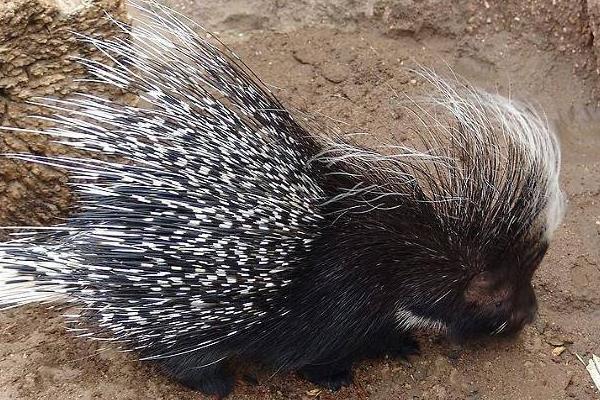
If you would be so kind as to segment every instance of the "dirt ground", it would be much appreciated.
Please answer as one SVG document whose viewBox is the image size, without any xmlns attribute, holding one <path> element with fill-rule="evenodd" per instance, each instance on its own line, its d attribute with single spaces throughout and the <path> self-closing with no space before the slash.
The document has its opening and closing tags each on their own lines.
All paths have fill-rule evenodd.
<svg viewBox="0 0 600 400">
<path fill-rule="evenodd" d="M 332 117 L 345 131 L 365 131 L 382 136 L 393 135 L 402 140 L 404 130 L 395 99 L 399 93 L 417 93 L 423 83 L 407 69 L 416 62 L 444 73 L 456 72 L 477 85 L 540 105 L 559 134 L 563 149 L 562 182 L 569 201 L 566 217 L 534 281 L 540 307 L 538 320 L 514 341 L 476 343 L 457 350 L 440 339 L 421 335 L 422 355 L 408 363 L 391 360 L 363 362 L 355 368 L 355 384 L 334 393 L 319 390 L 292 374 L 256 373 L 259 385 L 241 376 L 231 399 L 472 399 L 591 399 L 600 398 L 577 355 L 600 354 L 600 113 L 597 93 L 600 86 L 584 1 L 380 1 L 335 0 L 331 2 L 270 0 L 196 2 L 192 0 L 172 0 L 175 7 L 222 35 L 224 39 L 266 83 L 270 84 L 283 100 L 311 113 Z M 148 364 L 136 362 L 133 356 L 78 339 L 65 332 L 60 312 L 35 306 L 0 312 L 0 399 L 199 399 L 203 397 L 172 382 Z"/>
</svg>

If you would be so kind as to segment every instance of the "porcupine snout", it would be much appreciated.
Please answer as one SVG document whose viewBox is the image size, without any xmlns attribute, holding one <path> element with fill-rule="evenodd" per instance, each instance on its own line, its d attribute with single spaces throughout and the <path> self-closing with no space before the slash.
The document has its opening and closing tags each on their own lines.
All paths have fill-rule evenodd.
<svg viewBox="0 0 600 400">
<path fill-rule="evenodd" d="M 526 325 L 531 323 L 536 319 L 538 308 L 537 301 L 532 284 L 528 283 L 522 287 L 517 295 L 516 304 L 508 324 L 509 328 L 506 332 L 516 332 L 522 329 Z M 512 330 L 511 327 L 515 327 Z"/>
<path fill-rule="evenodd" d="M 465 301 L 474 312 L 471 328 L 465 331 L 466 336 L 470 336 L 477 331 L 495 336 L 511 336 L 519 332 L 526 325 L 531 323 L 535 320 L 538 308 L 536 296 L 532 282 L 533 274 L 538 265 L 537 260 L 532 266 L 518 266 L 516 270 L 504 267 L 496 271 L 484 271 L 474 276 L 471 280 L 465 293 Z"/>
</svg>

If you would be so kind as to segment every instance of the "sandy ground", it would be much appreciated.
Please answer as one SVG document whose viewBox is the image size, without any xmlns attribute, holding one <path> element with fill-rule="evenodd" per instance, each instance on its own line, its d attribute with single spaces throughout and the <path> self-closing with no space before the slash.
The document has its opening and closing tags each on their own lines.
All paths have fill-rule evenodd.
<svg viewBox="0 0 600 400">
<path fill-rule="evenodd" d="M 593 67 L 595 60 L 576 6 L 555 2 L 508 2 L 503 9 L 487 2 L 454 2 L 447 19 L 436 1 L 411 2 L 419 14 L 408 23 L 393 11 L 362 9 L 347 1 L 331 1 L 327 7 L 312 2 L 258 1 L 251 2 L 221 1 L 193 5 L 192 0 L 177 0 L 176 6 L 211 28 L 220 31 L 225 41 L 287 102 L 315 114 L 334 117 L 345 131 L 367 131 L 375 135 L 403 137 L 404 130 L 395 97 L 400 93 L 418 93 L 422 83 L 406 69 L 416 62 L 449 74 L 449 67 L 477 85 L 540 105 L 559 132 L 563 149 L 563 185 L 569 200 L 567 215 L 534 281 L 540 306 L 539 319 L 514 341 L 475 343 L 457 352 L 440 339 L 421 335 L 423 354 L 409 363 L 387 360 L 360 363 L 355 369 L 355 384 L 336 393 L 322 391 L 290 374 L 271 375 L 257 370 L 258 385 L 241 377 L 232 399 L 589 399 L 600 398 L 575 354 L 600 353 L 600 121 L 596 92 L 599 84 Z M 200 395 L 171 382 L 150 365 L 136 362 L 132 356 L 75 338 L 65 332 L 60 312 L 31 306 L 0 313 L 0 399 L 201 399 Z M 560 356 L 555 348 L 566 347 Z"/>
</svg>

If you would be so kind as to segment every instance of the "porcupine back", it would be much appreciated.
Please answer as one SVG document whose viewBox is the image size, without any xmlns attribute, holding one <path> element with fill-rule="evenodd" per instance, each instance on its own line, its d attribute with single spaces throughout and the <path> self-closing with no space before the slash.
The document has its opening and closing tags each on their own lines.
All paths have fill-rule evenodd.
<svg viewBox="0 0 600 400">
<path fill-rule="evenodd" d="M 14 158 L 68 169 L 71 173 L 73 186 L 79 196 L 78 211 L 65 225 L 54 226 L 50 234 L 26 234 L 0 247 L 0 262 L 4 279 L 0 303 L 17 305 L 33 301 L 54 299 L 57 294 L 68 294 L 94 316 L 98 337 L 105 332 L 118 341 L 132 341 L 135 348 L 144 349 L 149 344 L 165 353 L 148 355 L 160 356 L 192 350 L 184 347 L 186 335 L 194 336 L 194 350 L 248 328 L 260 320 L 276 292 L 288 283 L 287 273 L 310 247 L 320 217 L 315 205 L 324 194 L 311 177 L 309 159 L 315 154 L 314 143 L 267 90 L 235 59 L 192 31 L 172 13 L 166 13 L 157 5 L 149 6 L 138 5 L 145 18 L 133 32 L 125 25 L 120 28 L 132 34 L 133 42 L 81 38 L 112 58 L 113 66 L 86 59 L 79 60 L 97 80 L 138 94 L 147 107 L 124 106 L 89 94 L 79 94 L 68 100 L 40 100 L 41 104 L 56 111 L 55 127 L 43 132 L 72 147 L 130 160 L 128 164 L 90 159 L 37 157 L 30 155 L 8 155 Z"/>
<path fill-rule="evenodd" d="M 562 197 L 558 186 L 559 156 L 557 142 L 544 123 L 530 108 L 500 97 L 448 84 L 426 70 L 421 75 L 439 94 L 430 105 L 442 110 L 447 117 L 416 107 L 424 151 L 396 145 L 388 155 L 341 140 L 310 135 L 232 53 L 224 52 L 194 32 L 183 18 L 154 5 L 138 7 L 145 17 L 132 32 L 133 42 L 81 38 L 113 58 L 111 66 L 90 60 L 80 60 L 97 80 L 139 94 L 143 105 L 135 108 L 83 93 L 69 100 L 42 100 L 43 104 L 56 111 L 55 127 L 44 132 L 76 148 L 126 159 L 130 162 L 10 155 L 14 158 L 69 169 L 79 200 L 79 211 L 65 224 L 54 227 L 50 234 L 25 233 L 0 247 L 0 304 L 14 305 L 66 296 L 81 306 L 83 318 L 72 317 L 73 326 L 84 336 L 109 337 L 140 351 L 147 358 L 162 358 L 208 349 L 251 332 L 272 340 L 267 331 L 290 334 L 271 345 L 281 347 L 322 330 L 338 333 L 335 338 L 310 344 L 319 347 L 339 347 L 350 327 L 360 337 L 392 310 L 402 328 L 425 326 L 445 330 L 447 308 L 434 308 L 460 289 L 458 281 L 472 267 L 445 263 L 453 253 L 463 258 L 497 256 L 510 249 L 520 255 L 528 243 L 550 235 L 560 220 Z M 299 354 L 289 354 L 283 362 L 300 364 Z M 382 290 L 389 280 L 398 291 Z M 302 323 L 289 325 L 284 315 Z M 320 349 L 298 349 L 312 354 Z"/>
</svg>

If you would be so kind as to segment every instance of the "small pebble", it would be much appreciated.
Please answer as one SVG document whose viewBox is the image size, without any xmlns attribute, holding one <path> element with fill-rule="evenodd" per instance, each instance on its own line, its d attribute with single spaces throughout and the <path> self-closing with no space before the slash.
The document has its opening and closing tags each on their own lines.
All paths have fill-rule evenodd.
<svg viewBox="0 0 600 400">
<path fill-rule="evenodd" d="M 558 346 L 553 349 L 552 352 L 553 355 L 558 357 L 559 356 L 566 350 L 566 347 L 562 346 Z"/>
</svg>

